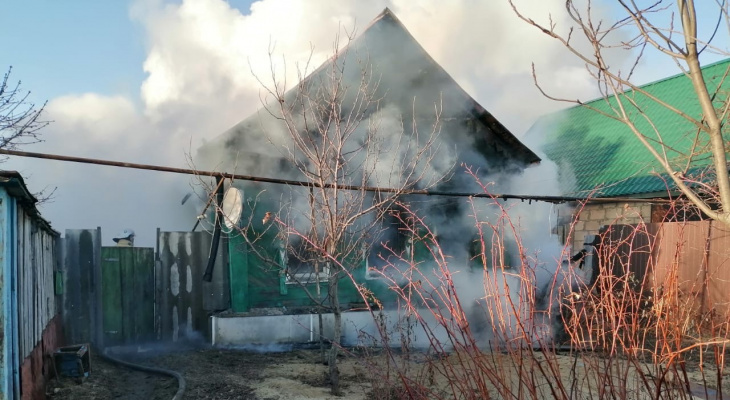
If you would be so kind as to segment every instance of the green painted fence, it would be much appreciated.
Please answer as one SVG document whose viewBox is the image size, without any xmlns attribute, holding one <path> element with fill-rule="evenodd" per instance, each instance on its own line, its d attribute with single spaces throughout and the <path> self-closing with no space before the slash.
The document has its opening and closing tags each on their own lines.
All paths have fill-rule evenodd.
<svg viewBox="0 0 730 400">
<path fill-rule="evenodd" d="M 108 346 L 139 343 L 154 340 L 154 248 L 117 247 L 101 247 L 102 300 L 104 344 Z"/>
</svg>

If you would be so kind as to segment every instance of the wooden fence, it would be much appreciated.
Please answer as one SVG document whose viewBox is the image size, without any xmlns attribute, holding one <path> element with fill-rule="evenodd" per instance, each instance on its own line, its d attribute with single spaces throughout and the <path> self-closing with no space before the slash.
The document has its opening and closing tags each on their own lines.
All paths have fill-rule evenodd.
<svg viewBox="0 0 730 400">
<path fill-rule="evenodd" d="M 66 230 L 64 239 L 65 245 L 65 254 L 63 308 L 65 341 L 70 344 L 77 344 L 90 342 L 99 347 L 103 347 L 102 323 L 101 292 L 101 228 L 87 229 Z"/>
<path fill-rule="evenodd" d="M 149 342 L 154 339 L 154 249 L 138 247 L 101 247 L 102 312 L 103 336 L 103 342 L 105 346 L 126 345 Z"/>
<path fill-rule="evenodd" d="M 207 265 L 212 236 L 206 232 L 164 232 L 157 230 L 158 250 L 155 276 L 156 288 L 156 331 L 159 339 L 173 342 L 183 339 L 193 339 L 193 332 L 201 333 L 205 337 L 210 337 L 209 312 L 223 310 L 230 307 L 227 254 L 223 243 L 219 248 L 211 282 L 205 282 L 202 278 Z"/>
<path fill-rule="evenodd" d="M 730 310 L 730 228 L 723 224 L 711 221 L 612 226 L 601 229 L 602 243 L 602 255 L 607 265 L 611 266 L 614 275 L 630 273 L 635 281 L 643 285 L 645 289 L 664 290 L 677 290 L 680 296 L 704 315 L 709 312 L 723 318 L 727 317 Z"/>
</svg>

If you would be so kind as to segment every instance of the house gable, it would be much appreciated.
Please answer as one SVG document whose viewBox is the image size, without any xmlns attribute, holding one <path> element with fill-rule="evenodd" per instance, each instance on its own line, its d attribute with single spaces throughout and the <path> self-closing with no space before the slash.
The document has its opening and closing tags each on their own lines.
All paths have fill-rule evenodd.
<svg viewBox="0 0 730 400">
<path fill-rule="evenodd" d="M 378 85 L 374 98 L 380 98 L 378 110 L 396 110 L 406 133 L 410 132 L 408 124 L 414 119 L 418 121 L 419 130 L 430 130 L 435 118 L 436 107 L 441 109 L 441 136 L 449 147 L 455 149 L 458 161 L 484 168 L 488 165 L 495 170 L 525 166 L 541 160 L 460 87 L 446 71 L 432 59 L 389 9 L 385 9 L 363 32 L 335 57 L 329 60 L 306 77 L 301 86 L 315 85 L 326 79 L 335 62 L 345 66 L 344 79 L 350 86 L 349 91 L 355 92 L 364 68 Z M 272 118 L 265 109 L 245 119 L 199 150 L 198 157 L 203 167 L 210 166 L 226 169 L 242 166 L 241 157 L 249 158 L 251 153 L 260 153 L 276 157 L 282 153 L 273 146 L 266 136 L 271 136 Z M 279 177 L 288 172 L 276 163 L 264 163 L 261 168 L 247 173 Z M 298 86 L 286 92 L 285 99 L 296 99 Z"/>
</svg>

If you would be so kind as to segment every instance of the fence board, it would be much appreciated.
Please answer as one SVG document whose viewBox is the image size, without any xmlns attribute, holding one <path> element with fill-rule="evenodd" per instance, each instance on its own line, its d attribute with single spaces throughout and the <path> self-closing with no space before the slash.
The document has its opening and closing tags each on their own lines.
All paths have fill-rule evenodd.
<svg viewBox="0 0 730 400">
<path fill-rule="evenodd" d="M 100 229 L 89 229 L 85 230 L 66 230 L 65 237 L 66 254 L 65 263 L 64 302 L 63 300 L 64 330 L 67 343 L 80 343 L 93 342 L 101 347 L 102 330 L 101 303 L 100 291 L 95 287 L 98 280 L 100 290 L 100 279 L 95 279 L 101 267 L 100 250 L 101 234 Z"/>
<path fill-rule="evenodd" d="M 156 279 L 158 283 L 157 306 L 159 325 L 159 337 L 166 341 L 175 341 L 188 337 L 196 337 L 195 332 L 208 336 L 209 332 L 208 309 L 224 309 L 228 307 L 228 272 L 226 258 L 219 253 L 214 269 L 213 282 L 203 282 L 202 278 L 206 267 L 211 239 L 211 235 L 206 232 L 158 232 L 158 259 L 159 265 L 156 272 Z"/>
<path fill-rule="evenodd" d="M 713 223 L 710 240 L 709 249 L 708 275 L 707 302 L 710 309 L 730 311 L 730 229 L 725 225 L 718 223 Z"/>
<path fill-rule="evenodd" d="M 638 277 L 647 277 L 642 282 L 645 289 L 657 289 L 663 291 L 678 290 L 683 304 L 695 308 L 702 313 L 712 310 L 722 316 L 727 316 L 730 309 L 730 230 L 722 224 L 710 221 L 700 221 L 639 225 L 620 225 L 602 229 L 603 241 L 603 253 L 608 255 L 607 260 L 614 274 L 619 274 L 627 268 Z"/>
<path fill-rule="evenodd" d="M 134 251 L 134 291 L 139 301 L 135 302 L 134 313 L 137 319 L 133 335 L 137 341 L 146 341 L 154 339 L 154 289 L 155 285 L 154 274 L 154 249 L 150 248 L 145 248 Z"/>
<path fill-rule="evenodd" d="M 107 345 L 116 345 L 142 343 L 153 340 L 154 328 L 154 277 L 153 273 L 154 263 L 153 256 L 154 250 L 150 248 L 116 247 L 101 247 L 102 263 L 104 326 L 104 340 Z"/>
<path fill-rule="evenodd" d="M 119 261 L 119 256 L 116 251 L 112 251 L 108 248 L 102 248 L 102 300 L 104 341 L 106 345 L 113 345 L 123 343 L 123 331 L 122 312 L 123 308 L 122 299 L 122 287 L 118 284 L 121 279 L 121 264 Z"/>
</svg>

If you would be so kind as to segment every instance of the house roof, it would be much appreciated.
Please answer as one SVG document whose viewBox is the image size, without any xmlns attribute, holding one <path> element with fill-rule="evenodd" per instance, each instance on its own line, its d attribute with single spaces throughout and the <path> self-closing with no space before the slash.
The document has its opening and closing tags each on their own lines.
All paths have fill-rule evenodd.
<svg viewBox="0 0 730 400">
<path fill-rule="evenodd" d="M 447 129 L 451 135 L 456 129 L 451 129 L 457 122 L 465 126 L 467 120 L 481 124 L 481 128 L 475 129 L 476 135 L 460 142 L 470 143 L 470 147 L 482 148 L 523 164 L 538 163 L 540 158 L 521 142 L 493 116 L 464 91 L 444 69 L 432 59 L 391 11 L 387 8 L 374 19 L 365 30 L 346 47 L 306 77 L 301 87 L 327 78 L 335 62 L 349 66 L 344 75 L 346 81 L 359 85 L 361 70 L 365 65 L 372 67 L 373 80 L 378 82 L 376 98 L 382 97 L 379 106 L 380 111 L 393 105 L 402 111 L 402 120 L 408 123 L 414 110 L 416 114 L 433 116 L 436 105 L 441 106 L 442 136 Z M 251 136 L 264 136 L 262 118 L 269 118 L 268 113 L 264 110 L 245 119 L 202 148 L 199 155 L 209 159 L 211 149 L 219 149 L 221 145 L 238 154 L 258 151 L 266 143 Z M 296 98 L 297 86 L 287 92 L 285 98 Z"/>
<path fill-rule="evenodd" d="M 9 195 L 17 200 L 18 204 L 25 210 L 28 215 L 35 219 L 46 229 L 56 235 L 60 234 L 54 230 L 53 230 L 49 222 L 42 217 L 40 211 L 35 207 L 38 201 L 29 191 L 20 173 L 16 171 L 12 171 L 0 170 L 0 187 L 6 190 Z"/>
<path fill-rule="evenodd" d="M 658 162 L 625 124 L 601 114 L 584 106 L 579 105 L 543 117 L 534 124 L 526 135 L 538 135 L 543 137 L 541 150 L 558 165 L 563 194 L 584 195 L 591 193 L 598 197 L 621 196 L 637 196 L 664 193 L 675 188 Z M 672 164 L 683 168 L 690 160 L 690 170 L 698 171 L 712 165 L 706 140 L 697 150 L 697 156 L 689 159 L 697 129 L 692 123 L 646 96 L 637 92 L 627 91 L 626 96 L 632 97 L 661 134 L 668 148 L 667 156 Z M 702 113 L 689 78 L 683 73 L 641 86 L 643 90 L 696 119 L 700 119 Z M 723 80 L 730 70 L 730 59 L 702 67 L 707 87 L 713 92 L 722 85 L 716 99 L 725 100 L 730 83 Z M 629 112 L 633 121 L 648 136 L 656 138 L 650 125 L 637 109 L 633 108 Z M 615 105 L 617 100 L 612 95 L 606 99 L 600 98 L 585 104 L 612 115 L 608 102 Z"/>
</svg>

